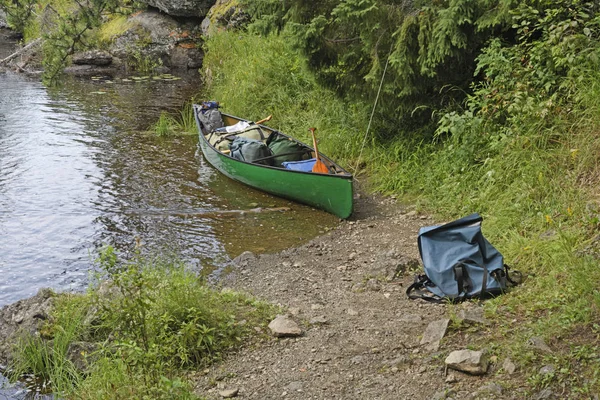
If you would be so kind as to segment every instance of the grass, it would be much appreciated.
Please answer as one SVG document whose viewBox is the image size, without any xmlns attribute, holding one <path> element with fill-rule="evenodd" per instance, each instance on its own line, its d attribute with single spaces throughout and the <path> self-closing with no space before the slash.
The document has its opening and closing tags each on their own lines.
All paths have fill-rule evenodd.
<svg viewBox="0 0 600 400">
<path fill-rule="evenodd" d="M 191 399 L 196 398 L 189 383 L 181 378 L 187 371 L 202 368 L 223 357 L 226 352 L 241 345 L 256 334 L 253 327 L 260 326 L 265 327 L 276 311 L 273 307 L 240 293 L 210 288 L 197 276 L 180 263 L 137 256 L 133 261 L 121 262 L 110 247 L 101 254 L 100 262 L 110 281 L 92 289 L 85 295 L 58 295 L 55 309 L 41 336 L 24 336 L 18 345 L 12 369 L 13 380 L 26 373 L 31 373 L 50 383 L 53 392 L 61 398 L 94 399 L 127 399 L 134 398 L 169 399 Z M 69 347 L 82 342 L 88 344 L 84 348 L 96 349 L 89 352 L 78 350 L 79 354 L 68 351 Z M 88 364 L 86 371 L 78 370 L 74 365 L 82 357 Z"/>
<path fill-rule="evenodd" d="M 207 83 L 207 100 L 218 100 L 225 112 L 255 121 L 272 114 L 274 116 L 268 125 L 310 144 L 308 128 L 315 127 L 320 149 L 326 154 L 335 155 L 339 158 L 349 160 L 357 155 L 361 143 L 368 119 L 369 110 L 350 103 L 340 101 L 332 91 L 321 87 L 307 67 L 304 60 L 283 37 L 276 36 L 262 37 L 251 35 L 241 35 L 235 32 L 223 32 L 213 36 L 206 44 L 206 55 L 204 61 L 205 79 Z"/>
<path fill-rule="evenodd" d="M 159 137 L 166 137 L 181 134 L 188 134 L 193 135 L 198 134 L 192 107 L 192 103 L 186 103 L 184 107 L 179 112 L 179 116 L 174 116 L 166 112 L 162 112 L 157 122 L 152 126 L 151 131 Z"/>
<path fill-rule="evenodd" d="M 368 171 L 372 188 L 384 193 L 394 194 L 443 220 L 455 219 L 476 211 L 484 216 L 483 233 L 504 255 L 508 264 L 524 273 L 526 281 L 509 294 L 486 302 L 486 313 L 495 326 L 475 345 L 492 348 L 498 356 L 510 355 L 517 362 L 523 383 L 533 392 L 547 386 L 558 388 L 572 398 L 586 398 L 600 391 L 600 288 L 600 271 L 598 267 L 600 216 L 599 193 L 596 187 L 600 149 L 600 74 L 591 70 L 585 79 L 576 80 L 568 97 L 561 98 L 548 112 L 546 100 L 535 99 L 533 111 L 513 113 L 503 124 L 468 111 L 446 115 L 432 141 L 398 127 L 394 135 L 371 135 L 361 159 Z M 213 35 L 206 44 L 205 69 L 207 99 L 219 101 L 225 111 L 251 119 L 273 114 L 272 126 L 304 140 L 307 126 L 317 126 L 322 150 L 350 169 L 356 165 L 373 100 L 341 99 L 315 81 L 302 56 L 293 50 L 285 35 L 264 37 L 224 32 Z M 556 352 L 551 356 L 536 354 L 526 343 L 531 336 L 541 336 Z M 544 364 L 554 364 L 555 374 L 542 377 L 537 371 Z"/>
</svg>

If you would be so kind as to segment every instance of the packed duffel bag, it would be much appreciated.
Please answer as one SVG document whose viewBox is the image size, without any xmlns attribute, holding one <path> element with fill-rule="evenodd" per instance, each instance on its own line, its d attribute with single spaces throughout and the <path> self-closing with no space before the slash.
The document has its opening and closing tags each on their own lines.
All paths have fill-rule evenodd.
<svg viewBox="0 0 600 400">
<path fill-rule="evenodd" d="M 208 137 L 209 143 L 216 147 L 221 152 L 230 148 L 233 140 L 237 137 L 242 137 L 261 141 L 265 139 L 266 137 L 260 126 L 254 124 L 243 130 L 236 132 L 230 132 L 217 130 Z"/>
<path fill-rule="evenodd" d="M 266 144 L 259 140 L 236 136 L 230 146 L 230 156 L 241 161 L 242 161 L 264 165 L 272 165 L 272 153 Z"/>
<path fill-rule="evenodd" d="M 283 167 L 282 163 L 293 161 L 300 161 L 309 157 L 310 149 L 291 139 L 274 131 L 266 141 L 267 145 L 274 155 L 273 160 L 273 165 L 277 167 Z"/>
</svg>

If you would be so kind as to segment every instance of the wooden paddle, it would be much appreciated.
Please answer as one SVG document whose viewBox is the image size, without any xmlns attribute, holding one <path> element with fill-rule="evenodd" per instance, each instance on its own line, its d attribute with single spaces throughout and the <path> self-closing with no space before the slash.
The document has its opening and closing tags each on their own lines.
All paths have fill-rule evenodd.
<svg viewBox="0 0 600 400">
<path fill-rule="evenodd" d="M 313 146 L 314 148 L 316 161 L 312 169 L 312 172 L 320 173 L 325 174 L 329 174 L 329 170 L 325 164 L 320 160 L 318 151 L 316 138 L 314 133 L 316 129 L 317 128 L 308 128 L 311 133 L 313 141 Z"/>
<path fill-rule="evenodd" d="M 268 122 L 270 119 L 271 121 L 272 115 L 269 115 L 269 116 L 254 123 L 258 125 L 259 125 L 263 123 Z"/>
</svg>

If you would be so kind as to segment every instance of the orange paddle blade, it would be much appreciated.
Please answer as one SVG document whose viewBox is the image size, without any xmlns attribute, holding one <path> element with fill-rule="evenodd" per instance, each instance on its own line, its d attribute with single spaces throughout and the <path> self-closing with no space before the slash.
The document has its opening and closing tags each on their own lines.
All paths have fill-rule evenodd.
<svg viewBox="0 0 600 400">
<path fill-rule="evenodd" d="M 312 172 L 327 174 L 329 173 L 329 170 L 325 164 L 320 160 L 315 133 L 316 128 L 308 128 L 311 133 L 313 141 L 313 145 L 315 153 L 316 162 L 312 169 Z"/>
<path fill-rule="evenodd" d="M 318 159 L 317 159 L 315 164 L 312 169 L 312 172 L 320 173 L 324 174 L 328 174 L 329 173 L 329 169 L 327 167 L 323 162 Z"/>
</svg>

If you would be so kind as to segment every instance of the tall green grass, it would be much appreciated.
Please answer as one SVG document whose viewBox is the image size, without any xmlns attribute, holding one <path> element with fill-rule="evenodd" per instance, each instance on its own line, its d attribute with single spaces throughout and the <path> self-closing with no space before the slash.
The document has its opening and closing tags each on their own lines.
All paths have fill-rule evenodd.
<svg viewBox="0 0 600 400">
<path fill-rule="evenodd" d="M 254 327 L 261 326 L 265 327 L 276 311 L 273 307 L 240 293 L 210 288 L 198 276 L 176 261 L 136 256 L 132 261 L 120 261 L 111 247 L 101 253 L 100 262 L 110 281 L 84 295 L 59 295 L 55 310 L 44 330 L 44 337 L 25 335 L 17 347 L 12 368 L 14 379 L 25 373 L 32 373 L 48 382 L 52 390 L 61 398 L 92 399 L 189 399 L 196 398 L 189 383 L 185 379 L 186 371 L 202 368 L 223 357 L 227 351 L 239 346 L 256 334 Z M 83 348 L 96 348 L 88 354 L 73 355 L 68 347 L 79 342 L 89 343 Z M 89 367 L 84 371 L 75 369 L 75 361 L 83 356 Z"/>
<path fill-rule="evenodd" d="M 151 128 L 151 131 L 159 137 L 166 137 L 176 135 L 193 135 L 198 134 L 192 107 L 192 103 L 186 103 L 183 107 L 176 116 L 166 112 L 162 112 L 159 118 Z"/>
<path fill-rule="evenodd" d="M 394 135 L 373 135 L 362 157 L 374 188 L 385 193 L 394 193 L 441 220 L 450 220 L 474 212 L 480 212 L 485 218 L 483 229 L 486 236 L 504 255 L 507 263 L 525 274 L 525 282 L 506 295 L 486 302 L 487 313 L 495 325 L 489 336 L 482 336 L 480 345 L 491 348 L 498 356 L 511 355 L 532 388 L 564 384 L 569 396 L 583 398 L 600 391 L 600 324 L 600 271 L 598 267 L 600 216 L 597 183 L 600 146 L 600 75 L 590 70 L 583 79 L 564 80 L 569 90 L 565 97 L 554 96 L 550 102 L 536 91 L 508 93 L 507 97 L 531 96 L 525 109 L 513 112 L 502 122 L 495 115 L 467 109 L 462 113 L 450 113 L 443 117 L 432 140 L 399 129 Z M 207 42 L 205 63 L 208 98 L 221 102 L 225 111 L 251 119 L 273 114 L 272 126 L 303 139 L 308 125 L 320 128 L 323 150 L 352 167 L 357 160 L 372 105 L 372 99 L 341 99 L 318 84 L 305 66 L 305 59 L 293 50 L 285 35 L 262 37 L 237 33 L 218 33 Z M 551 355 L 541 355 L 526 344 L 531 336 L 542 336 L 556 351 Z M 552 363 L 557 369 L 550 379 L 536 373 L 541 363 Z M 482 87 L 480 100 L 475 96 L 471 101 L 487 102 L 487 87 Z M 375 137 L 394 137 L 386 141 Z"/>
<path fill-rule="evenodd" d="M 333 91 L 321 87 L 307 67 L 305 59 L 295 50 L 284 36 L 273 35 L 265 37 L 234 32 L 223 32 L 212 36 L 206 44 L 206 55 L 204 61 L 205 79 L 207 83 L 206 93 L 207 99 L 219 101 L 225 112 L 251 120 L 259 120 L 269 115 L 274 115 L 268 125 L 306 142 L 310 142 L 308 128 L 317 127 L 316 135 L 319 139 L 319 149 L 327 154 L 349 161 L 357 156 L 367 124 L 370 109 L 361 107 L 360 104 L 341 101 Z"/>
</svg>

